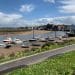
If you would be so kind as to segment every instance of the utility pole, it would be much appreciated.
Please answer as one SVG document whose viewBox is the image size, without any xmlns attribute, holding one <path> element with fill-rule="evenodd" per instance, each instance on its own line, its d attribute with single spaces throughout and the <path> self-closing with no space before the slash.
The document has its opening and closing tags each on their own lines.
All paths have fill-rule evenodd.
<svg viewBox="0 0 75 75">
<path fill-rule="evenodd" d="M 33 32 L 33 40 L 34 38 L 34 27 L 32 28 Z"/>
<path fill-rule="evenodd" d="M 56 29 L 55 32 L 55 39 L 57 37 L 56 33 Z"/>
<path fill-rule="evenodd" d="M 57 26 L 54 26 L 55 38 L 57 37 L 56 30 L 57 32 Z"/>
</svg>

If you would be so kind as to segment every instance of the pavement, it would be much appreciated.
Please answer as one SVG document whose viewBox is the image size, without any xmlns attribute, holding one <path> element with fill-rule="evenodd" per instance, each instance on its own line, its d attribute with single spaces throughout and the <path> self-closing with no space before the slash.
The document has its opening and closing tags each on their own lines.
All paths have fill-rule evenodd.
<svg viewBox="0 0 75 75">
<path fill-rule="evenodd" d="M 46 59 L 52 57 L 56 55 L 62 54 L 70 51 L 74 51 L 75 49 L 75 44 L 74 44 L 72 45 L 71 45 L 59 48 L 56 49 L 43 52 L 32 55 L 24 57 L 17 59 L 6 62 L 0 64 L 0 75 L 4 75 L 4 74 L 9 72 L 18 68 L 27 67 L 30 65 L 38 63 L 45 60 Z"/>
</svg>

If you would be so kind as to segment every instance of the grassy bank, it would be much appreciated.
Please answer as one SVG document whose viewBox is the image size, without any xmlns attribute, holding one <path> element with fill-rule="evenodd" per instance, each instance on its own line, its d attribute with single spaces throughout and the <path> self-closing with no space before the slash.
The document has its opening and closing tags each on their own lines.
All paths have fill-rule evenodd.
<svg viewBox="0 0 75 75">
<path fill-rule="evenodd" d="M 30 55 L 42 52 L 55 49 L 57 48 L 66 46 L 70 44 L 74 44 L 75 42 L 75 40 L 71 40 L 69 41 L 65 41 L 61 43 L 54 43 L 48 42 L 45 44 L 40 48 L 33 48 L 30 50 L 26 49 L 28 50 L 19 51 L 15 53 L 12 52 L 11 54 L 5 56 L 3 55 L 0 56 L 0 63 L 14 59 L 21 58 L 21 57 Z"/>
<path fill-rule="evenodd" d="M 15 53 L 12 52 L 11 54 L 4 56 L 6 55 L 1 55 L 0 58 L 0 63 L 3 62 L 8 61 L 14 59 L 20 58 L 24 56 L 27 56 L 38 53 L 45 51 L 50 50 L 64 46 L 65 45 L 60 45 L 56 43 L 48 43 L 44 44 L 41 48 L 34 48 L 34 46 L 31 50 L 29 49 L 26 50 L 26 49 L 22 51 L 19 51 Z"/>
<path fill-rule="evenodd" d="M 33 65 L 26 68 L 19 69 L 14 71 L 7 74 L 5 75 L 75 75 L 75 51 L 67 53 L 60 55 L 59 55 L 50 59 L 50 58 L 47 60 L 38 64 Z"/>
</svg>

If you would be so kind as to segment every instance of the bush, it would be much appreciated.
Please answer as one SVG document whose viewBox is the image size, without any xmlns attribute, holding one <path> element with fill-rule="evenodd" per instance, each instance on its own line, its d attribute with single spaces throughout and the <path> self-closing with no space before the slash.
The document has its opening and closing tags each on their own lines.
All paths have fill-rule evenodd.
<svg viewBox="0 0 75 75">
<path fill-rule="evenodd" d="M 31 51 L 34 51 L 39 48 L 32 48 Z"/>
<path fill-rule="evenodd" d="M 51 46 L 49 45 L 51 44 L 47 43 L 43 45 L 42 48 L 45 48 L 47 46 Z"/>
</svg>

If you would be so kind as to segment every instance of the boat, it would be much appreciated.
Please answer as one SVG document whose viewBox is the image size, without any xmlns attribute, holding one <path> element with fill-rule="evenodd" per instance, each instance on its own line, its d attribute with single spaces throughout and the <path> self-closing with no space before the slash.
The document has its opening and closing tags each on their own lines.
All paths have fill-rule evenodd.
<svg viewBox="0 0 75 75">
<path fill-rule="evenodd" d="M 66 32 L 67 35 L 71 37 L 71 36 L 75 36 L 75 32 Z"/>
<path fill-rule="evenodd" d="M 30 42 L 37 41 L 37 39 L 29 39 Z"/>
<path fill-rule="evenodd" d="M 21 47 L 24 48 L 29 48 L 29 45 L 22 44 Z"/>
<path fill-rule="evenodd" d="M 7 45 L 3 44 L 0 44 L 0 47 L 5 47 Z"/>
<path fill-rule="evenodd" d="M 27 42 L 23 42 L 21 46 L 23 48 L 29 48 L 30 44 L 30 43 L 26 41 Z"/>
<path fill-rule="evenodd" d="M 0 47 L 7 48 L 9 48 L 13 45 L 11 44 L 5 43 L 7 44 L 2 43 L 1 45 L 0 43 Z"/>
<path fill-rule="evenodd" d="M 2 41 L 6 43 L 11 43 L 12 42 L 12 38 L 10 37 L 6 37 L 8 38 Z"/>
<path fill-rule="evenodd" d="M 39 43 L 32 43 L 32 46 L 41 46 L 41 44 Z"/>
<path fill-rule="evenodd" d="M 24 42 L 19 39 L 15 38 L 13 41 L 15 42 L 13 43 L 20 44 Z"/>
<path fill-rule="evenodd" d="M 56 39 L 52 38 L 49 38 L 48 41 L 54 41 Z"/>
<path fill-rule="evenodd" d="M 44 38 L 39 38 L 39 41 L 44 42 L 48 41 Z"/>
<path fill-rule="evenodd" d="M 37 36 L 34 38 L 38 40 L 40 37 L 41 39 L 41 35 Z"/>
<path fill-rule="evenodd" d="M 13 45 L 10 44 L 6 44 L 4 48 L 9 48 Z"/>
</svg>

